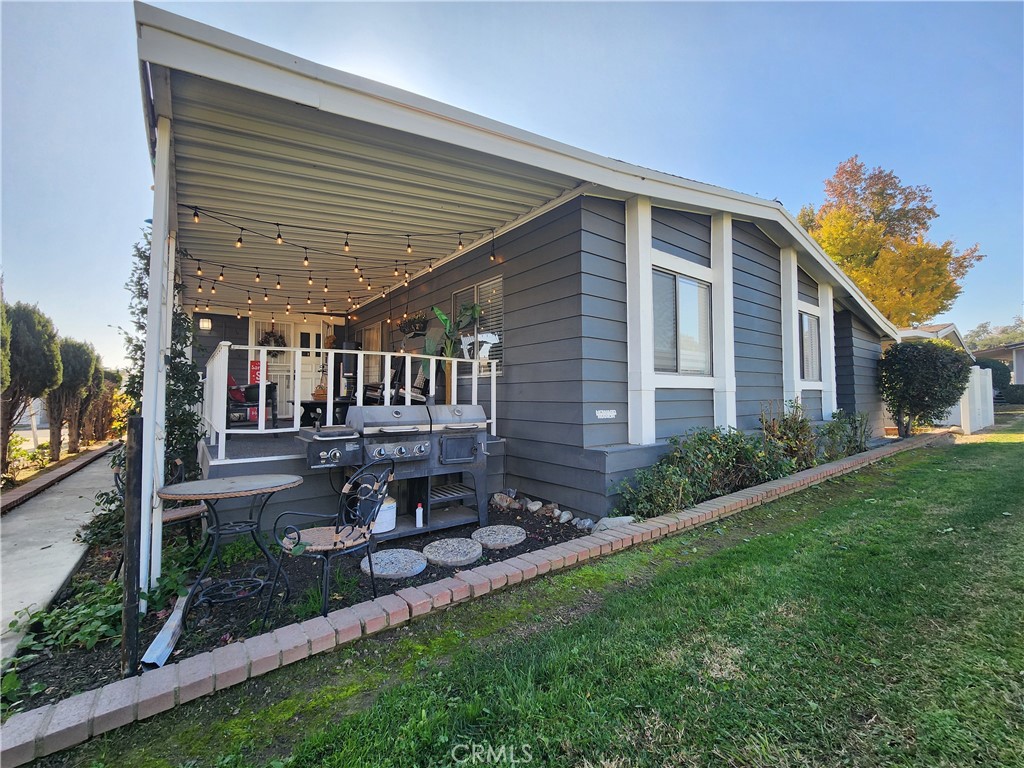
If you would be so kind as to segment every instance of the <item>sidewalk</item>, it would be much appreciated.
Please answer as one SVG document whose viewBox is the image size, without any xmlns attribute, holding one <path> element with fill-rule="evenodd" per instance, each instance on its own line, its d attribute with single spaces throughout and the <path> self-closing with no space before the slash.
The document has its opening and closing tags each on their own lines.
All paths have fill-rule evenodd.
<svg viewBox="0 0 1024 768">
<path fill-rule="evenodd" d="M 113 488 L 112 473 L 107 461 L 97 460 L 75 471 L 3 515 L 0 523 L 0 626 L 4 633 L 0 639 L 0 656 L 6 658 L 13 654 L 20 636 L 6 630 L 17 611 L 34 604 L 38 608 L 47 607 L 78 566 L 88 549 L 84 544 L 74 541 L 74 535 L 78 528 L 92 517 L 95 492 Z"/>
</svg>

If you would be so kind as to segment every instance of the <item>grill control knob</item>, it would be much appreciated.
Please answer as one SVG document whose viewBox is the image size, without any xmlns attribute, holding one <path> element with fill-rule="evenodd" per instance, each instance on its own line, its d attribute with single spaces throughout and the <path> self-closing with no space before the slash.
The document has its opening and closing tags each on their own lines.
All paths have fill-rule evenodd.
<svg viewBox="0 0 1024 768">
<path fill-rule="evenodd" d="M 386 456 L 386 451 L 384 447 L 378 447 L 373 453 L 374 456 L 378 458 L 382 458 Z"/>
<path fill-rule="evenodd" d="M 415 454 L 421 455 L 427 452 L 428 446 L 427 444 L 422 443 L 416 445 L 414 449 Z"/>
<path fill-rule="evenodd" d="M 342 458 L 342 454 L 341 450 L 337 448 L 333 448 L 327 453 L 327 457 L 329 461 L 335 463 L 340 462 Z"/>
<path fill-rule="evenodd" d="M 408 450 L 406 446 L 400 444 L 395 450 L 395 455 L 400 457 L 408 455 Z"/>
<path fill-rule="evenodd" d="M 322 451 L 319 453 L 319 457 L 323 460 L 327 459 L 328 458 L 328 454 L 326 451 Z"/>
</svg>

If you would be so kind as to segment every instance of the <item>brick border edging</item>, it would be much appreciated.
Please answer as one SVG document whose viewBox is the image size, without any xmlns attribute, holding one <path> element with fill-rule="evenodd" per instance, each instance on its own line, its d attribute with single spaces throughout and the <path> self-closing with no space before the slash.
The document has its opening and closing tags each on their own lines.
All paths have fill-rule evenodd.
<svg viewBox="0 0 1024 768">
<path fill-rule="evenodd" d="M 848 473 L 903 451 L 926 446 L 949 433 L 945 430 L 903 440 L 702 503 L 685 510 L 613 528 L 461 572 L 433 583 L 401 589 L 397 592 L 234 643 L 36 709 L 14 715 L 0 727 L 0 764 L 10 768 L 79 744 L 108 731 L 157 714 L 355 640 L 501 588 L 654 539 L 688 530 Z"/>
<path fill-rule="evenodd" d="M 0 514 L 4 514 L 33 498 L 43 491 L 47 489 L 117 448 L 119 444 L 115 442 L 93 449 L 58 468 L 26 483 L 3 493 L 3 498 L 0 502 Z"/>
</svg>

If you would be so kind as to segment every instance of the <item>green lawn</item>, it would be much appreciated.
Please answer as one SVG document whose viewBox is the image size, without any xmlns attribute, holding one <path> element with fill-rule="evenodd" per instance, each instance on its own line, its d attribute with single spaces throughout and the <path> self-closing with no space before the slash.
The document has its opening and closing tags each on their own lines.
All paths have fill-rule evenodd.
<svg viewBox="0 0 1024 768">
<path fill-rule="evenodd" d="M 725 523 L 635 549 L 418 622 L 412 626 L 285 670 L 106 737 L 47 762 L 81 766 L 394 766 L 503 765 L 582 766 L 1024 766 L 1024 418 L 979 442 L 916 451 L 737 516 Z"/>
</svg>

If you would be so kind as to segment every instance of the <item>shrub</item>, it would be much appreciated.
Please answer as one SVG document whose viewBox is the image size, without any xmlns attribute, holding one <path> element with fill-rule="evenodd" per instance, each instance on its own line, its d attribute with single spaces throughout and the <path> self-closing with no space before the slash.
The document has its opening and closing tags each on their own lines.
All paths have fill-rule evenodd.
<svg viewBox="0 0 1024 768">
<path fill-rule="evenodd" d="M 880 391 L 888 410 L 896 423 L 900 438 L 909 436 L 914 423 L 921 420 L 933 420 L 942 418 L 948 410 L 956 404 L 967 387 L 972 361 L 967 353 L 944 340 L 928 340 L 900 342 L 890 347 L 883 353 L 878 365 Z"/>
<path fill-rule="evenodd" d="M 818 443 L 822 461 L 833 461 L 866 450 L 870 424 L 866 414 L 854 412 L 849 414 L 841 410 L 832 413 L 832 420 L 821 425 L 818 431 Z"/>
<path fill-rule="evenodd" d="M 638 519 L 644 519 L 683 509 L 693 504 L 692 490 L 689 482 L 678 466 L 660 460 L 650 468 L 637 470 L 633 477 L 632 483 L 624 483 L 621 488 L 621 500 L 617 510 L 622 514 L 631 515 Z"/>
<path fill-rule="evenodd" d="M 1007 403 L 1014 404 L 1024 404 L 1024 385 L 1008 385 L 1003 391 L 1003 396 Z"/>
<path fill-rule="evenodd" d="M 983 369 L 988 369 L 992 371 L 992 385 L 995 390 L 1003 390 L 1011 385 L 1011 370 L 1009 366 L 1003 362 L 998 360 L 983 358 L 978 358 L 975 363 L 979 367 Z"/>
<path fill-rule="evenodd" d="M 785 455 L 793 461 L 795 472 L 815 465 L 817 456 L 817 442 L 811 422 L 804 414 L 802 407 L 798 401 L 788 401 L 777 416 L 774 405 L 769 405 L 767 409 L 762 408 L 760 420 L 765 440 L 778 443 Z"/>
</svg>

